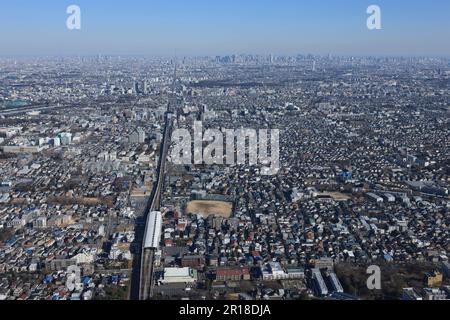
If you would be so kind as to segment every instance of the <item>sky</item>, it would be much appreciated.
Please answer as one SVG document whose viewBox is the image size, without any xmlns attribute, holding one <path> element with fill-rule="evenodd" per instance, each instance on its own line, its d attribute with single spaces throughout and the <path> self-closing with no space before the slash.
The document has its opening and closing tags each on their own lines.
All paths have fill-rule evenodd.
<svg viewBox="0 0 450 320">
<path fill-rule="evenodd" d="M 405 55 L 450 56 L 450 1 L 445 0 L 222 0 L 34 0 L 0 0 L 0 55 L 80 55 L 103 54 L 135 55 L 217 55 L 247 53 L 252 54 L 297 54 L 301 53 L 347 55 Z M 377 4 L 381 9 L 382 30 L 368 30 L 366 22 L 368 17 L 367 6 Z M 81 30 L 67 30 L 67 7 L 74 4 L 81 8 Z"/>
</svg>

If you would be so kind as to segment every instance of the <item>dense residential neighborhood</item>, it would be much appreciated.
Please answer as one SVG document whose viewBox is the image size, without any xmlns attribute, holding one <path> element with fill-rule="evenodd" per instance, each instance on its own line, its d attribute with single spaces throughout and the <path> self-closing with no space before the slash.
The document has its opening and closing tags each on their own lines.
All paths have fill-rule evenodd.
<svg viewBox="0 0 450 320">
<path fill-rule="evenodd" d="M 0 58 L 0 300 L 50 299 L 65 300 L 133 299 L 140 281 L 141 257 L 149 202 L 162 179 L 160 214 L 162 221 L 154 249 L 151 272 L 152 292 L 154 299 L 195 299 L 264 300 L 317 299 L 349 300 L 364 299 L 450 300 L 450 216 L 450 129 L 450 60 L 434 58 L 390 58 L 319 56 L 235 55 L 211 57 L 137 58 L 100 55 L 68 58 Z M 171 139 L 165 168 L 158 167 L 169 114 L 172 127 L 193 132 L 194 123 L 202 122 L 203 130 L 279 130 L 279 172 L 265 175 L 261 163 L 177 163 L 174 159 L 176 140 Z M 385 286 L 373 292 L 366 287 L 368 266 L 379 265 Z M 274 157 L 276 148 L 268 146 Z"/>
</svg>

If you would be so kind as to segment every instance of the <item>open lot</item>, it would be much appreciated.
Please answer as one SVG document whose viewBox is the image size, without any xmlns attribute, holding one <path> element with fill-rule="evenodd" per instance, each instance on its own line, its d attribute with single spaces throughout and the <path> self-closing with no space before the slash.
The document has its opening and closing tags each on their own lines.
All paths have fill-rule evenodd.
<svg viewBox="0 0 450 320">
<path fill-rule="evenodd" d="M 196 200 L 188 203 L 186 209 L 186 213 L 199 214 L 204 217 L 208 217 L 210 215 L 222 216 L 221 217 L 227 218 L 231 217 L 232 213 L 233 205 L 228 202 L 216 201 L 200 200 Z"/>
</svg>

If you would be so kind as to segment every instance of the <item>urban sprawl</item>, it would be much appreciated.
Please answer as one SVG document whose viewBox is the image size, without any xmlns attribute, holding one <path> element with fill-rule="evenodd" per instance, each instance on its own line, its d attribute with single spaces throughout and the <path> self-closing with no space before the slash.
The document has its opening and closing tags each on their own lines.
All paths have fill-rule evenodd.
<svg viewBox="0 0 450 320">
<path fill-rule="evenodd" d="M 450 116 L 450 59 L 439 58 L 243 55 L 175 58 L 101 56 L 0 58 L 0 300 L 98 300 L 102 299 L 281 300 L 320 299 L 346 300 L 371 299 L 450 300 Z M 279 130 L 279 171 L 269 175 L 262 172 L 265 163 L 179 163 L 173 160 L 173 131 L 183 128 L 194 134 L 194 123 L 201 121 L 204 130 Z M 374 289 L 367 285 L 369 266 L 379 266 L 382 287 Z"/>
</svg>

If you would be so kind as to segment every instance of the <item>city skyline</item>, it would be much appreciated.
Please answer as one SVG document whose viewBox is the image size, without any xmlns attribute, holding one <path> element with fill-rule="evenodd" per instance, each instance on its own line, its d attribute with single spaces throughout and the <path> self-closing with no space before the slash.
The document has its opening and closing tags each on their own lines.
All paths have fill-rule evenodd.
<svg viewBox="0 0 450 320">
<path fill-rule="evenodd" d="M 2 4 L 0 15 L 0 35 L 3 43 L 0 52 L 1 56 L 22 55 L 89 55 L 98 53 L 116 55 L 218 55 L 236 53 L 261 54 L 292 54 L 303 53 L 344 55 L 399 56 L 450 56 L 450 44 L 446 40 L 450 35 L 450 23 L 446 17 L 450 4 L 442 2 L 429 4 L 422 0 L 408 1 L 351 1 L 341 2 L 328 0 L 315 3 L 308 1 L 240 1 L 214 2 L 201 0 L 187 3 L 178 0 L 169 2 L 156 0 L 151 2 L 135 1 L 124 3 L 115 3 L 79 1 L 64 1 L 60 3 L 45 0 L 35 4 L 24 1 Z M 68 30 L 66 26 L 67 15 L 66 10 L 72 3 L 81 7 L 81 30 Z M 366 25 L 368 5 L 380 5 L 382 30 L 369 30 Z"/>
</svg>

